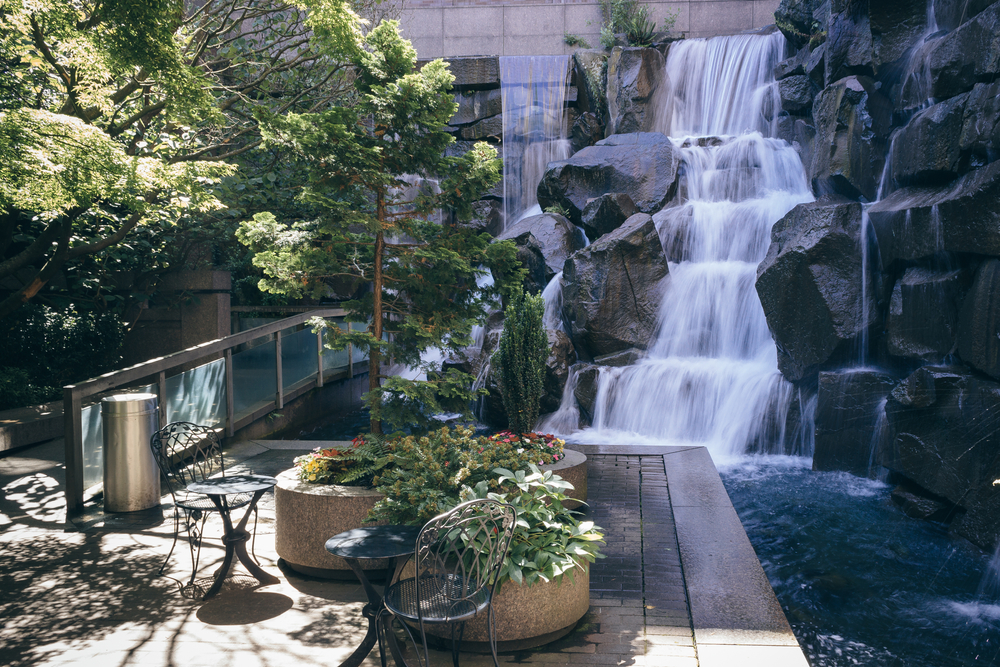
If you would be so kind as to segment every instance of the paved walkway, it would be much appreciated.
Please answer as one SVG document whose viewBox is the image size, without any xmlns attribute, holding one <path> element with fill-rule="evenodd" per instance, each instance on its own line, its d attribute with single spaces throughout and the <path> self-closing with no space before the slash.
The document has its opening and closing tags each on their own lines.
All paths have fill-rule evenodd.
<svg viewBox="0 0 1000 667">
<path fill-rule="evenodd" d="M 273 497 L 263 498 L 255 552 L 265 569 L 280 576 L 281 583 L 263 587 L 239 570 L 216 598 L 204 603 L 184 598 L 179 589 L 191 568 L 184 543 L 179 544 L 164 578 L 155 574 L 169 548 L 171 523 L 149 513 L 104 516 L 97 507 L 66 530 L 62 486 L 61 442 L 51 442 L 0 459 L 0 663 L 13 667 L 71 665 L 167 667 L 301 667 L 338 665 L 359 642 L 367 626 L 360 613 L 365 598 L 359 584 L 311 579 L 280 568 L 273 550 Z M 806 666 L 747 540 L 710 460 L 702 448 L 645 448 L 625 455 L 626 448 L 580 447 L 589 455 L 589 517 L 606 530 L 605 557 L 591 571 L 591 609 L 572 634 L 539 650 L 501 655 L 502 663 L 538 665 L 646 665 L 663 667 Z M 296 452 L 258 442 L 236 447 L 236 468 L 272 475 L 289 465 Z M 198 582 L 208 584 L 223 548 L 210 539 L 204 548 Z M 488 656 L 463 654 L 461 664 L 476 667 L 492 664 Z M 450 655 L 432 652 L 432 664 L 450 665 Z M 207 535 L 221 534 L 221 523 L 207 527 Z M 363 664 L 379 665 L 376 650 Z"/>
</svg>

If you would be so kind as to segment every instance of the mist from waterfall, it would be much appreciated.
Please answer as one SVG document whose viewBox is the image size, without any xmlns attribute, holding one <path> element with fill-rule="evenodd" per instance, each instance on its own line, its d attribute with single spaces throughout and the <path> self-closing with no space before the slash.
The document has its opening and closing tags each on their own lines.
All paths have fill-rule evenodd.
<svg viewBox="0 0 1000 667">
<path fill-rule="evenodd" d="M 506 56 L 500 58 L 503 130 L 504 198 L 504 218 L 506 227 L 513 224 L 524 212 L 537 204 L 537 187 L 549 162 L 566 159 L 570 156 L 570 146 L 564 108 L 570 71 L 570 56 Z"/>
<path fill-rule="evenodd" d="M 654 217 L 664 247 L 669 249 L 669 279 L 664 281 L 659 324 L 643 359 L 628 367 L 601 367 L 592 426 L 569 436 L 573 441 L 603 443 L 629 441 L 706 445 L 717 460 L 751 451 L 780 451 L 811 456 L 811 433 L 788 431 L 790 409 L 798 410 L 797 423 L 808 428 L 811 406 L 777 370 L 777 352 L 755 289 L 757 264 L 765 257 L 773 224 L 796 205 L 813 199 L 803 166 L 795 150 L 782 140 L 771 138 L 776 89 L 771 71 L 783 55 L 783 37 L 778 33 L 688 40 L 673 45 L 665 66 L 665 82 L 670 94 L 659 118 L 663 129 L 682 153 L 680 196 Z"/>
</svg>

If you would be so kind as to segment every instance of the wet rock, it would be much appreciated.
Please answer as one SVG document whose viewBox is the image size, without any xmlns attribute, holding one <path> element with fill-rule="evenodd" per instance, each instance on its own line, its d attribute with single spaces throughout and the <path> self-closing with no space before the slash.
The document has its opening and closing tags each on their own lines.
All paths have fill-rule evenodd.
<svg viewBox="0 0 1000 667">
<path fill-rule="evenodd" d="M 657 324 L 657 315 L 660 302 L 660 283 L 669 273 L 655 226 L 648 216 L 634 216 L 620 227 L 569 258 L 564 267 L 563 315 L 570 327 L 570 334 L 579 355 L 591 358 L 631 348 L 645 348 Z"/>
<path fill-rule="evenodd" d="M 467 126 L 463 126 L 460 131 L 460 136 L 466 140 L 478 140 L 491 138 L 498 141 L 502 139 L 503 133 L 503 128 L 502 115 L 498 114 Z"/>
<path fill-rule="evenodd" d="M 1000 22 L 1000 3 L 995 3 L 944 37 L 929 44 L 930 50 L 927 63 L 931 85 L 927 95 L 936 99 L 949 98 L 972 89 L 976 83 L 988 82 L 1000 74 L 1000 34 L 996 31 Z M 922 100 L 911 100 L 918 103 Z"/>
<path fill-rule="evenodd" d="M 826 66 L 826 81 L 835 81 L 853 75 L 861 74 L 871 76 L 873 72 L 873 43 L 868 13 L 860 4 L 849 0 L 840 1 L 834 0 L 831 4 L 831 16 L 828 29 L 825 58 Z"/>
<path fill-rule="evenodd" d="M 498 201 L 491 199 L 484 199 L 473 202 L 473 218 L 468 222 L 463 224 L 478 230 L 489 234 L 494 237 L 501 233 L 503 229 L 503 221 L 502 204 Z"/>
<path fill-rule="evenodd" d="M 956 506 L 941 498 L 929 493 L 912 483 L 906 483 L 898 486 L 892 491 L 891 496 L 893 503 L 900 507 L 907 516 L 918 519 L 942 522 L 950 520 L 956 513 Z"/>
<path fill-rule="evenodd" d="M 869 22 L 872 35 L 873 63 L 877 72 L 882 66 L 901 60 L 926 31 L 927 23 L 927 0 L 895 0 L 891 2 L 881 2 L 869 3 Z"/>
<path fill-rule="evenodd" d="M 879 423 L 885 400 L 895 384 L 895 379 L 887 374 L 870 370 L 849 370 L 836 372 L 821 372 L 819 376 L 815 422 L 815 450 L 813 460 L 813 470 L 844 471 L 861 476 L 873 476 L 881 466 L 882 456 Z"/>
<path fill-rule="evenodd" d="M 668 138 L 658 133 L 638 133 L 612 136 L 580 151 L 567 160 L 550 163 L 538 187 L 537 198 L 543 210 L 555 204 L 568 211 L 570 220 L 578 225 L 587 202 L 606 193 L 616 192 L 628 194 L 639 210 L 651 214 L 657 212 L 672 198 L 675 191 L 680 155 Z"/>
<path fill-rule="evenodd" d="M 940 29 L 950 31 L 974 18 L 997 0 L 935 0 L 933 5 L 936 21 Z"/>
<path fill-rule="evenodd" d="M 607 60 L 607 97 L 609 113 L 606 131 L 607 135 L 641 132 L 648 132 L 653 129 L 657 110 L 655 94 L 663 79 L 664 57 L 657 49 L 633 47 L 615 47 Z"/>
<path fill-rule="evenodd" d="M 598 379 L 600 372 L 600 367 L 592 364 L 578 364 L 574 367 L 578 369 L 577 385 L 573 394 L 581 411 L 581 419 L 589 423 L 593 423 L 598 385 Z"/>
<path fill-rule="evenodd" d="M 953 530 L 982 546 L 992 548 L 1000 534 L 1000 493 L 991 483 L 1000 476 L 1000 431 L 997 427 L 997 417 L 1000 413 L 1000 384 L 982 378 L 965 366 L 926 366 L 917 370 L 894 389 L 886 406 L 889 428 L 895 436 L 883 465 L 915 482 L 924 489 L 966 510 L 966 514 L 952 525 Z"/>
<path fill-rule="evenodd" d="M 815 129 L 810 123 L 803 119 L 790 116 L 780 116 L 778 122 L 775 137 L 785 140 L 795 149 L 804 165 L 810 165 L 812 160 L 813 145 L 815 137 Z"/>
<path fill-rule="evenodd" d="M 878 318 L 873 285 L 868 281 L 868 295 L 862 294 L 860 245 L 861 204 L 834 200 L 821 200 L 799 205 L 773 226 L 770 246 L 765 258 L 758 267 L 756 287 L 773 337 L 778 349 L 778 364 L 783 376 L 794 381 L 804 378 L 832 359 L 845 357 L 858 336 L 877 322 Z"/>
<path fill-rule="evenodd" d="M 603 138 L 604 134 L 604 129 L 595 114 L 591 112 L 585 112 L 575 119 L 570 129 L 570 134 L 571 154 L 574 154 L 587 147 L 595 144 Z"/>
<path fill-rule="evenodd" d="M 455 114 L 448 123 L 453 126 L 469 124 L 502 114 L 502 104 L 501 91 L 498 87 L 490 90 L 478 91 L 464 91 L 456 94 L 455 99 L 459 106 Z"/>
<path fill-rule="evenodd" d="M 456 90 L 479 90 L 500 87 L 500 77 L 499 60 L 497 56 L 483 56 L 479 57 L 460 57 L 446 59 L 450 70 L 455 78 L 453 86 Z"/>
<path fill-rule="evenodd" d="M 851 76 L 840 80 L 821 91 L 813 103 L 813 117 L 816 133 L 810 173 L 815 191 L 819 193 L 838 193 L 853 199 L 863 198 L 874 202 L 883 159 L 884 142 L 889 130 L 891 107 L 887 99 L 876 90 L 874 83 L 869 77 Z"/>
<path fill-rule="evenodd" d="M 621 226 L 627 219 L 638 212 L 631 198 L 626 193 L 610 193 L 599 196 L 587 203 L 581 215 L 582 225 L 589 239 L 593 241 Z"/>
<path fill-rule="evenodd" d="M 825 57 L 826 59 L 826 44 L 824 43 L 814 48 L 805 62 L 804 67 L 805 72 L 816 85 L 817 87 L 822 88 L 825 86 L 826 78 Z"/>
<path fill-rule="evenodd" d="M 893 287 L 886 327 L 886 337 L 888 352 L 894 356 L 939 363 L 956 350 L 958 330 L 959 308 L 968 283 L 961 270 L 941 271 L 918 267 L 909 267 Z"/>
<path fill-rule="evenodd" d="M 549 349 L 543 381 L 543 394 L 540 405 L 540 414 L 558 411 L 570 368 L 576 361 L 576 353 L 570 338 L 561 330 L 548 329 L 547 333 Z"/>
<path fill-rule="evenodd" d="M 997 379 L 1000 379 L 1000 260 L 990 259 L 979 266 L 976 272 L 975 279 L 962 307 L 958 330 L 958 353 L 965 362 Z"/>
<path fill-rule="evenodd" d="M 966 164 L 974 169 L 994 161 L 1000 156 L 1000 83 L 992 84 L 977 84 L 967 98 L 961 133 L 958 142 L 963 158 L 960 168 L 963 172 Z"/>
<path fill-rule="evenodd" d="M 643 350 L 632 348 L 630 349 L 596 357 L 595 356 L 594 363 L 601 366 L 622 367 L 634 365 L 644 354 Z"/>
<path fill-rule="evenodd" d="M 994 162 L 988 166 L 975 170 L 944 186 L 928 187 L 908 187 L 897 190 L 868 209 L 868 215 L 877 237 L 883 266 L 887 268 L 896 260 L 916 260 L 932 256 L 943 251 L 1000 256 L 1000 162 Z"/>
<path fill-rule="evenodd" d="M 961 152 L 959 141 L 963 128 L 965 111 L 968 95 L 962 95 L 929 107 L 915 115 L 897 135 L 894 140 L 890 166 L 893 179 L 900 185 L 924 185 L 951 181 L 958 175 Z"/>
<path fill-rule="evenodd" d="M 605 117 L 607 112 L 605 71 L 608 55 L 603 49 L 577 49 L 573 55 L 574 70 L 577 74 L 577 87 L 579 88 L 578 107 L 582 112 L 593 112 L 602 128 L 606 121 Z"/>
<path fill-rule="evenodd" d="M 798 48 L 809 42 L 811 35 L 826 28 L 825 22 L 821 25 L 819 21 L 828 10 L 824 11 L 824 0 L 782 0 L 774 13 L 775 23 L 789 41 Z"/>
<path fill-rule="evenodd" d="M 693 215 L 693 206 L 681 206 L 665 209 L 652 217 L 660 234 L 660 238 L 664 253 L 668 261 L 677 263 L 690 259 L 691 244 L 689 237 Z"/>
<path fill-rule="evenodd" d="M 564 263 L 571 254 L 585 246 L 581 230 L 564 217 L 557 214 L 542 214 L 524 218 L 506 229 L 498 236 L 498 240 L 517 239 L 529 233 L 535 238 L 545 259 L 545 285 L 557 273 L 563 270 Z"/>
<path fill-rule="evenodd" d="M 512 238 L 517 247 L 516 257 L 519 263 L 526 269 L 527 273 L 522 284 L 525 291 L 531 294 L 541 294 L 548 282 L 548 267 L 546 263 L 542 246 L 530 231 L 526 231 Z"/>
<path fill-rule="evenodd" d="M 811 108 L 815 91 L 814 85 L 809 77 L 805 75 L 798 75 L 785 78 L 777 82 L 782 109 L 793 114 L 808 112 Z"/>
<path fill-rule="evenodd" d="M 805 64 L 808 60 L 811 54 L 811 50 L 807 45 L 790 57 L 778 63 L 774 68 L 774 78 L 779 81 L 790 76 L 805 75 Z"/>
</svg>

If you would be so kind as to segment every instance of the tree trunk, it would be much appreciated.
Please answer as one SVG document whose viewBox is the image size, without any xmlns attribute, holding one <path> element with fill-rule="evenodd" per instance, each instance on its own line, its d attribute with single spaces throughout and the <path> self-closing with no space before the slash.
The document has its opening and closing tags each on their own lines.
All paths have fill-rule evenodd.
<svg viewBox="0 0 1000 667">
<path fill-rule="evenodd" d="M 372 333 L 377 341 L 381 341 L 383 333 L 383 317 L 382 294 L 383 280 L 382 267 L 385 245 L 383 233 L 380 229 L 376 235 L 375 244 L 373 278 L 373 310 Z M 369 350 L 369 391 L 376 391 L 380 386 L 380 349 L 373 345 Z M 377 197 L 377 217 L 381 224 L 385 218 L 385 205 L 383 193 L 379 191 Z M 373 413 L 370 425 L 370 431 L 374 434 L 382 434 L 381 420 Z"/>
</svg>

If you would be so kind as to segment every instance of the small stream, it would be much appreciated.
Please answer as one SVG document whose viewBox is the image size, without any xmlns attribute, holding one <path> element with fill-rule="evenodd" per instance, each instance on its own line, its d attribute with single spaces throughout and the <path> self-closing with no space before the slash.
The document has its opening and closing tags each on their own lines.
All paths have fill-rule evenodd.
<svg viewBox="0 0 1000 667">
<path fill-rule="evenodd" d="M 749 538 L 812 667 L 957 667 L 1000 664 L 1000 600 L 981 600 L 976 591 L 990 558 L 968 542 L 948 535 L 943 525 L 908 518 L 891 503 L 891 485 L 842 473 L 812 471 L 809 458 L 775 457 L 746 457 L 719 467 L 722 478 Z"/>
</svg>

